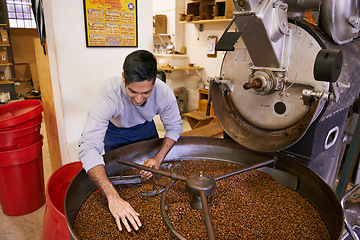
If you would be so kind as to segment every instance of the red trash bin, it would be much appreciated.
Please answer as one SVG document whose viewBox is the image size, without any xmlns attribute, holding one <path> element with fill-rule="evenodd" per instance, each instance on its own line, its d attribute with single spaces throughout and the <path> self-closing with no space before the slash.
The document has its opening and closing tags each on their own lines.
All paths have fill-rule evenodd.
<svg viewBox="0 0 360 240">
<path fill-rule="evenodd" d="M 38 117 L 42 113 L 43 109 L 42 104 L 40 100 L 21 100 L 23 101 L 18 101 L 6 104 L 0 106 L 0 130 L 5 128 L 14 127 L 18 129 L 23 126 L 20 124 L 32 123 L 31 121 Z"/>
<path fill-rule="evenodd" d="M 80 161 L 69 163 L 64 165 L 55 171 L 50 177 L 47 183 L 46 192 L 46 205 L 44 217 L 42 227 L 41 233 L 40 240 L 65 240 L 69 239 L 69 235 L 64 209 L 64 201 L 67 189 L 72 180 L 76 175 L 82 168 L 82 164 Z"/>
<path fill-rule="evenodd" d="M 44 176 L 43 172 L 42 151 L 43 139 L 42 135 L 40 140 L 34 144 L 20 149 L 8 151 L 0 151 L 0 201 L 3 213 L 10 216 L 17 216 L 30 213 L 40 208 L 45 202 Z"/>
<path fill-rule="evenodd" d="M 31 145 L 39 141 L 41 137 L 40 129 L 41 130 L 42 114 L 35 118 L 29 121 L 19 125 L 12 127 L 4 128 L 0 129 L 0 151 L 7 151 L 14 150 L 26 147 Z"/>
<path fill-rule="evenodd" d="M 22 101 L 18 101 L 0 106 L 0 151 L 7 151 L 14 150 L 29 146 L 39 141 L 40 139 L 40 131 L 42 119 L 42 113 L 43 109 L 41 101 L 37 100 L 24 100 Z"/>
</svg>

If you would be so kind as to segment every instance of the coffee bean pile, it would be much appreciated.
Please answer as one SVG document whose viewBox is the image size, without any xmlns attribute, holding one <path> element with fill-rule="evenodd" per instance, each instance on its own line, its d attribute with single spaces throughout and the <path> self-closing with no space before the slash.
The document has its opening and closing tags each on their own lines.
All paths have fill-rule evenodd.
<svg viewBox="0 0 360 240">
<path fill-rule="evenodd" d="M 319 213 L 302 195 L 275 182 L 273 178 L 257 169 L 240 174 L 217 181 L 214 193 L 208 197 L 209 206 L 214 232 L 216 239 L 331 239 L 325 224 Z M 142 191 L 148 193 L 154 189 L 151 179 L 143 182 L 140 186 L 125 187 L 120 185 L 116 187 L 122 198 L 129 202 L 136 211 L 140 213 L 140 218 L 143 226 L 139 230 L 128 233 L 124 227 L 122 233 L 118 230 L 114 219 L 109 211 L 106 199 L 97 191 L 93 192 L 80 208 L 73 225 L 79 239 L 176 239 L 165 224 L 161 216 L 160 209 L 161 194 L 151 197 L 141 196 Z M 186 190 L 184 181 L 177 181 L 167 194 L 166 203 L 168 216 L 175 228 L 187 239 L 208 239 L 202 210 L 195 210 L 190 207 L 191 196 Z M 214 177 L 236 170 L 242 167 L 222 162 L 202 161 L 172 161 L 165 170 L 170 171 L 186 176 L 201 172 Z M 158 176 L 156 180 L 156 191 L 166 187 L 170 181 L 170 178 Z M 130 170 L 125 173 L 129 175 L 138 174 L 139 170 Z"/>
</svg>

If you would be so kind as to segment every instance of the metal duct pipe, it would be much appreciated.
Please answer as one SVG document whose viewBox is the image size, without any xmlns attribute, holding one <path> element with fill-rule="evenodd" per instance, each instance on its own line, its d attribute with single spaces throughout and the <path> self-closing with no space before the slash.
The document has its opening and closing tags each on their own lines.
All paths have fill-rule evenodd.
<svg viewBox="0 0 360 240">
<path fill-rule="evenodd" d="M 284 0 L 282 1 L 288 5 L 288 11 L 291 12 L 299 12 L 314 11 L 319 10 L 322 0 Z"/>
<path fill-rule="evenodd" d="M 288 11 L 291 12 L 302 12 L 319 10 L 322 2 L 322 0 L 287 0 L 277 1 L 269 0 L 264 2 L 266 3 L 262 3 L 265 1 L 249 0 L 233 0 L 235 7 L 236 11 L 249 11 L 258 7 L 261 5 L 267 5 L 271 2 L 282 2 L 287 4 L 288 6 Z"/>
</svg>

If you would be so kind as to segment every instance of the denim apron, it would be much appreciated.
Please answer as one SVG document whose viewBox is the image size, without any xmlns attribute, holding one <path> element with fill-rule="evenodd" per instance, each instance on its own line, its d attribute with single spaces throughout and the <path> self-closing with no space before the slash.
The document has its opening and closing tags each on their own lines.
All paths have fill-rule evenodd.
<svg viewBox="0 0 360 240">
<path fill-rule="evenodd" d="M 108 128 L 105 135 L 104 143 L 105 153 L 123 146 L 133 143 L 141 141 L 155 138 L 159 138 L 154 121 L 153 119 L 151 122 L 145 121 L 145 123 L 141 124 L 128 128 L 120 127 L 116 127 L 110 120 L 109 123 Z"/>
</svg>

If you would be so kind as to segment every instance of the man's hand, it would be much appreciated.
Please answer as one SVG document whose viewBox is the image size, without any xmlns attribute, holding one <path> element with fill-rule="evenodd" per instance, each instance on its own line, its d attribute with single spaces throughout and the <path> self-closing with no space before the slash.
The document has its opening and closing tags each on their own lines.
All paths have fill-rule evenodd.
<svg viewBox="0 0 360 240">
<path fill-rule="evenodd" d="M 136 230 L 138 230 L 140 226 L 141 228 L 141 223 L 139 219 L 139 213 L 135 212 L 135 211 L 128 202 L 119 197 L 113 197 L 115 198 L 110 197 L 112 198 L 108 198 L 108 203 L 110 211 L 114 217 L 119 230 L 122 231 L 121 221 L 123 225 L 124 225 L 128 232 L 131 232 L 131 228 L 129 224 L 129 222 L 131 223 L 132 227 Z"/>
<path fill-rule="evenodd" d="M 89 176 L 103 195 L 107 198 L 108 202 L 109 209 L 115 220 L 120 231 L 122 230 L 121 221 L 124 225 L 128 232 L 131 232 L 131 228 L 129 222 L 136 231 L 141 227 L 141 223 L 139 219 L 139 213 L 135 212 L 135 211 L 128 202 L 122 199 L 112 184 L 106 176 L 105 169 L 103 165 L 97 165 L 89 170 L 88 173 Z"/>
<path fill-rule="evenodd" d="M 146 159 L 143 165 L 146 166 L 150 167 L 155 166 L 155 169 L 159 169 L 161 162 L 157 161 L 159 160 L 153 159 Z M 151 178 L 152 176 L 152 172 L 144 171 L 146 170 L 141 170 L 140 173 L 142 178 L 147 179 Z"/>
<path fill-rule="evenodd" d="M 146 159 L 143 165 L 146 166 L 150 167 L 155 166 L 156 169 L 159 169 L 161 163 L 167 154 L 173 146 L 175 143 L 175 141 L 173 139 L 166 137 L 163 139 L 162 146 L 161 144 L 160 148 L 153 158 L 149 159 Z M 152 172 L 142 170 L 140 171 L 141 177 L 143 177 L 144 179 L 148 179 L 152 177 Z"/>
</svg>

